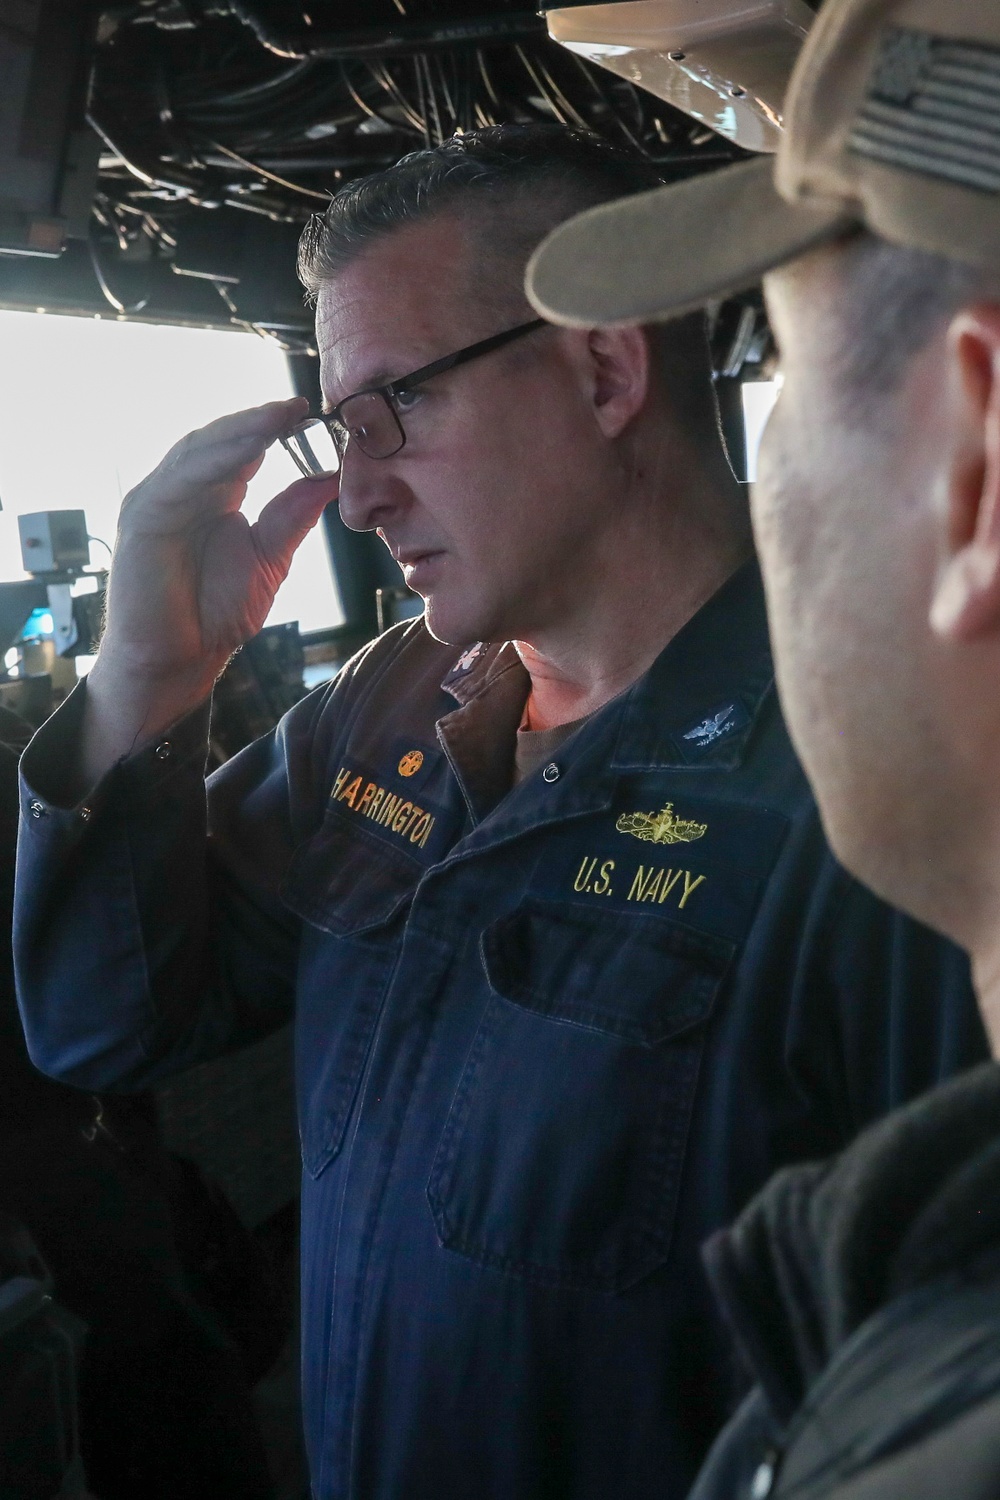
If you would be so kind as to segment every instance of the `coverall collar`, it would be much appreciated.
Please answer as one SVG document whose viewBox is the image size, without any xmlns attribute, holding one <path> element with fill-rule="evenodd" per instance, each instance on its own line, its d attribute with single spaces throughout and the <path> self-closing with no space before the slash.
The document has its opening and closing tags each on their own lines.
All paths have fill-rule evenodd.
<svg viewBox="0 0 1000 1500">
<path fill-rule="evenodd" d="M 636 683 L 588 719 L 585 729 L 608 726 L 613 714 L 619 715 L 620 726 L 610 766 L 615 771 L 729 769 L 739 766 L 750 731 L 774 680 L 762 582 L 755 558 L 738 569 L 666 646 L 652 666 Z M 466 650 L 441 683 L 460 708 L 439 720 L 439 736 L 479 795 L 472 798 L 492 805 L 509 785 L 514 736 L 531 683 L 513 645 L 481 642 Z"/>
</svg>

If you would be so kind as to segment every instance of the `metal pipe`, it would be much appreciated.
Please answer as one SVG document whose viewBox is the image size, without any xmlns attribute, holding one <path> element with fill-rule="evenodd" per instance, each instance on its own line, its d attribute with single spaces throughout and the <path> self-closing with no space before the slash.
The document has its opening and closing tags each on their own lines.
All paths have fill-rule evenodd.
<svg viewBox="0 0 1000 1500">
<path fill-rule="evenodd" d="M 214 14 L 230 14 L 250 29 L 263 47 L 275 55 L 291 60 L 401 55 L 463 45 L 502 43 L 546 34 L 545 22 L 533 11 L 516 12 L 508 16 L 491 15 L 448 22 L 406 22 L 398 26 L 367 28 L 319 36 L 305 29 L 296 33 L 283 33 L 259 16 L 246 0 L 230 0 L 227 6 L 213 5 Z"/>
</svg>

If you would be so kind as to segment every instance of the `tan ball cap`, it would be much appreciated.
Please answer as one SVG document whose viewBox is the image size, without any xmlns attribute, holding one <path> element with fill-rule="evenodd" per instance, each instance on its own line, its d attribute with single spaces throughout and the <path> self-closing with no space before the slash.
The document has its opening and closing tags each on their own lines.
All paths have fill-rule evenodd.
<svg viewBox="0 0 1000 1500">
<path fill-rule="evenodd" d="M 572 326 L 666 320 L 753 285 L 765 272 L 854 227 L 865 226 L 886 240 L 988 268 L 1000 268 L 1000 0 L 827 0 L 797 62 L 786 99 L 785 132 L 776 158 L 765 157 L 586 211 L 554 230 L 536 251 L 527 270 L 528 298 L 543 316 Z"/>
</svg>

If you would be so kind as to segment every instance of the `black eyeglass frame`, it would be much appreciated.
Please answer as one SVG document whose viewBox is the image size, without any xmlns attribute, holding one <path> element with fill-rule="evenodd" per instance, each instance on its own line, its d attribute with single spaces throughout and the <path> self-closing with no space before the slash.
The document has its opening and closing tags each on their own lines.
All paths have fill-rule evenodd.
<svg viewBox="0 0 1000 1500">
<path fill-rule="evenodd" d="M 381 459 L 393 456 L 405 446 L 406 434 L 394 402 L 399 395 L 443 373 L 496 350 L 542 327 L 551 326 L 545 319 L 538 318 L 486 338 L 440 358 L 392 382 L 351 393 L 329 411 L 309 418 L 294 430 L 298 432 L 320 421 L 328 428 L 342 464 L 351 435 L 340 413 L 346 405 L 360 396 L 377 395 L 381 397 L 396 426 L 399 438 L 398 444 L 387 452 L 368 456 Z M 311 478 L 315 472 L 307 468 L 285 438 L 281 442 L 301 471 Z"/>
</svg>

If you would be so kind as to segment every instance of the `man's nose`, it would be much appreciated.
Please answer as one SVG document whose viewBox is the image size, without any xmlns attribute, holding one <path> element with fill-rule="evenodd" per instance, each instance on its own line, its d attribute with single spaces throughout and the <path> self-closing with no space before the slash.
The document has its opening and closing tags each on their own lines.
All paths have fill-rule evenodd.
<svg viewBox="0 0 1000 1500">
<path fill-rule="evenodd" d="M 368 531 L 382 526 L 407 503 L 408 489 L 393 471 L 391 460 L 373 459 L 364 454 L 354 441 L 348 443 L 340 469 L 339 511 L 344 524 L 351 530 Z"/>
</svg>

